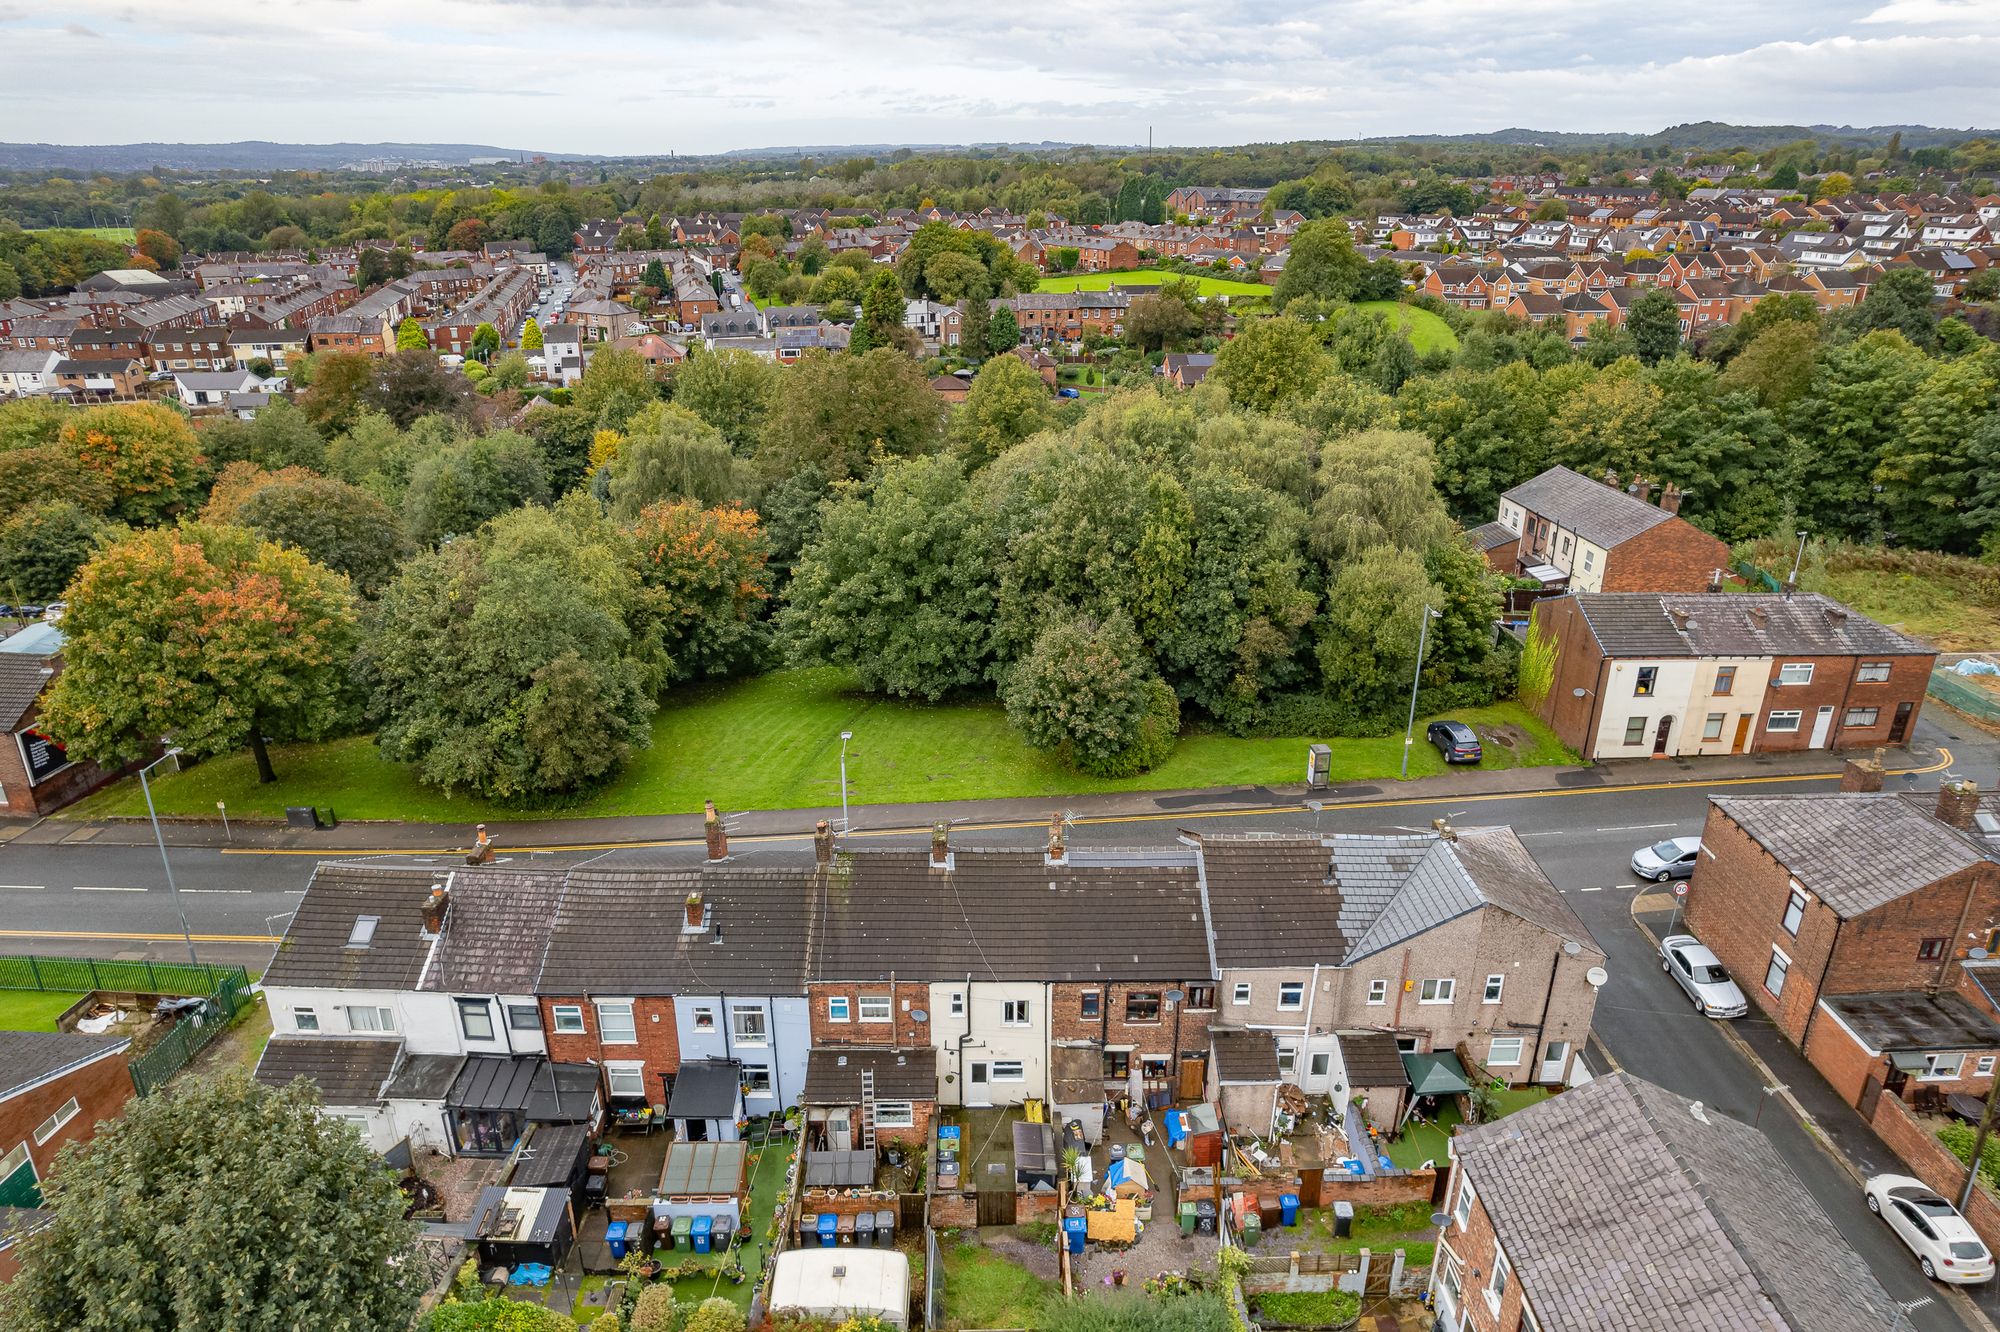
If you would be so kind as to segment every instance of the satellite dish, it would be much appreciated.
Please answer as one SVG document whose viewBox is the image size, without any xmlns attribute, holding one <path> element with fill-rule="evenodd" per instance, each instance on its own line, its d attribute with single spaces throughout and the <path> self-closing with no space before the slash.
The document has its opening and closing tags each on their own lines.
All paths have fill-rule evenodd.
<svg viewBox="0 0 2000 1332">
<path fill-rule="evenodd" d="M 1973 947 L 1968 954 L 1969 958 L 1975 960 L 1986 960 L 1990 955 L 1989 951 L 1982 947 Z"/>
<path fill-rule="evenodd" d="M 1176 988 L 1165 990 L 1164 997 L 1169 1003 L 1178 1003 L 1184 1000 L 1186 996 L 1185 991 Z"/>
<path fill-rule="evenodd" d="M 1593 966 L 1586 973 L 1586 979 L 1594 988 L 1601 988 L 1608 980 L 1608 974 L 1603 967 Z"/>
<path fill-rule="evenodd" d="M 1582 951 L 1580 943 L 1574 940 L 1566 940 L 1563 945 L 1563 951 L 1566 955 L 1574 956 L 1578 955 Z"/>
<path fill-rule="evenodd" d="M 928 1018 L 928 1014 L 926 1010 L 920 1009 L 912 1009 L 909 1015 L 913 1021 L 920 1023 L 927 1022 Z"/>
<path fill-rule="evenodd" d="M 1442 1212 L 1434 1212 L 1430 1217 L 1430 1221 L 1432 1225 L 1441 1229 L 1447 1225 L 1450 1219 L 1449 1214 Z"/>
</svg>

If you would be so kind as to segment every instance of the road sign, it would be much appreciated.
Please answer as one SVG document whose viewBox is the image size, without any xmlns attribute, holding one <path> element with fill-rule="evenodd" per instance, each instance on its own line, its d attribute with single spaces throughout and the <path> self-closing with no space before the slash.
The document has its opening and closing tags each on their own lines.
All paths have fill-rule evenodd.
<svg viewBox="0 0 2000 1332">
<path fill-rule="evenodd" d="M 1676 883 L 1673 890 L 1674 894 L 1677 898 L 1686 897 L 1689 885 L 1686 881 L 1681 881 Z"/>
</svg>

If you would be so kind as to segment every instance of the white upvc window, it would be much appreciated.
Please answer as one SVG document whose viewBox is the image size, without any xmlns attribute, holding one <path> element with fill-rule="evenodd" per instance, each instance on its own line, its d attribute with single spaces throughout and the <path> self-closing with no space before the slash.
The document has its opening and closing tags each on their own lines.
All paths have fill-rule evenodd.
<svg viewBox="0 0 2000 1332">
<path fill-rule="evenodd" d="M 1766 731 L 1773 733 L 1796 733 L 1801 728 L 1802 710 L 1775 710 L 1768 714 Z"/>
<path fill-rule="evenodd" d="M 965 997 L 963 991 L 954 991 L 949 994 L 949 1015 L 955 1017 L 963 1017 L 965 1013 Z"/>
<path fill-rule="evenodd" d="M 827 1018 L 828 1022 L 846 1023 L 851 1020 L 850 1000 L 845 996 L 833 996 L 828 999 Z"/>
<path fill-rule="evenodd" d="M 1384 979 L 1374 979 L 1369 982 L 1366 1001 L 1370 1005 L 1383 1005 L 1387 1003 L 1388 980 Z"/>
<path fill-rule="evenodd" d="M 1790 890 L 1786 906 L 1781 919 L 1781 927 L 1790 935 L 1796 937 L 1802 925 L 1804 911 L 1807 904 L 1807 896 L 1803 890 L 1795 884 Z"/>
<path fill-rule="evenodd" d="M 994 1061 L 991 1066 L 991 1080 L 995 1082 L 1020 1082 L 1025 1080 L 1023 1061 L 1014 1060 L 1012 1061 Z"/>
<path fill-rule="evenodd" d="M 1497 1004 L 1501 1002 L 1505 979 L 1504 974 L 1491 974 L 1486 977 L 1482 995 L 1482 1002 L 1486 1004 Z"/>
<path fill-rule="evenodd" d="M 1460 1186 L 1453 1217 L 1460 1229 L 1466 1228 L 1469 1224 L 1469 1220 L 1476 1197 L 1475 1190 L 1468 1177 L 1461 1174 Z"/>
<path fill-rule="evenodd" d="M 1764 982 L 1765 988 L 1774 997 L 1781 996 L 1792 959 L 1775 947 L 1771 949 L 1771 956 Z"/>
<path fill-rule="evenodd" d="M 356 1005 L 347 1007 L 346 1012 L 350 1031 L 373 1033 L 382 1032 L 387 1033 L 396 1031 L 393 1010 L 387 1006 Z"/>
<path fill-rule="evenodd" d="M 554 1029 L 557 1034 L 580 1034 L 586 1030 L 581 1005 L 554 1005 L 552 1011 Z"/>
<path fill-rule="evenodd" d="M 299 1032 L 318 1032 L 320 1028 L 319 1018 L 315 1009 L 311 1007 L 299 1006 L 292 1009 L 294 1029 Z"/>
<path fill-rule="evenodd" d="M 1303 991 L 1304 981 L 1281 981 L 1278 1008 L 1295 1010 L 1303 1007 Z"/>
<path fill-rule="evenodd" d="M 1292 1076 L 1295 1070 L 1298 1051 L 1295 1045 L 1288 1043 L 1280 1043 L 1276 1050 L 1278 1069 L 1282 1076 L 1288 1077 Z"/>
<path fill-rule="evenodd" d="M 914 1128 L 914 1110 L 913 1103 L 908 1101 L 877 1101 L 875 1107 L 875 1122 L 877 1128 Z"/>
<path fill-rule="evenodd" d="M 601 1000 L 596 1002 L 600 1041 L 605 1044 L 636 1044 L 637 1040 L 632 1000 Z"/>
<path fill-rule="evenodd" d="M 731 1011 L 732 1032 L 735 1042 L 752 1045 L 760 1045 L 768 1043 L 769 1036 L 766 1015 L 761 1006 L 732 1006 Z"/>
<path fill-rule="evenodd" d="M 1992 1055 L 1983 1055 L 1978 1057 L 1975 1067 L 1975 1076 L 1990 1076 L 1995 1070 L 1996 1057 Z"/>
<path fill-rule="evenodd" d="M 1783 686 L 1808 685 L 1813 677 L 1814 663 L 1781 663 L 1776 683 Z"/>
<path fill-rule="evenodd" d="M 1437 978 L 1422 980 L 1419 1003 L 1424 1004 L 1448 1004 L 1454 1001 L 1455 993 L 1455 978 Z"/>
<path fill-rule="evenodd" d="M 1487 1064 L 1491 1067 L 1515 1067 L 1520 1064 L 1524 1045 L 1523 1037 L 1494 1037 L 1490 1043 Z"/>
<path fill-rule="evenodd" d="M 628 1061 L 608 1061 L 604 1064 L 609 1095 L 614 1099 L 645 1099 L 644 1066 L 642 1062 Z"/>
<path fill-rule="evenodd" d="M 713 1005 L 699 1004 L 691 1007 L 691 1021 L 692 1029 L 698 1032 L 713 1031 L 716 1027 L 716 1010 Z"/>
<path fill-rule="evenodd" d="M 73 1097 L 68 1100 L 38 1126 L 34 1132 L 34 1141 L 37 1146 L 45 1145 L 65 1125 L 75 1118 L 81 1112 L 78 1100 Z"/>
<path fill-rule="evenodd" d="M 1492 1270 L 1486 1289 L 1486 1296 L 1489 1307 L 1497 1314 L 1505 1294 L 1511 1275 L 1511 1267 L 1503 1252 L 1496 1246 L 1494 1253 Z"/>
<path fill-rule="evenodd" d="M 1964 1060 L 1963 1053 L 1942 1053 L 1933 1052 L 1925 1054 L 1925 1066 L 1919 1077 L 1922 1081 L 1944 1081 L 1956 1079 L 1961 1076 Z"/>
<path fill-rule="evenodd" d="M 1002 1006 L 1002 1025 L 1021 1027 L 1030 1026 L 1030 1000 L 1004 1000 Z"/>
<path fill-rule="evenodd" d="M 1252 994 L 1252 986 L 1250 982 L 1238 982 L 1233 985 L 1232 998 L 1232 1003 L 1238 1005 L 1246 1005 L 1251 1002 Z"/>
<path fill-rule="evenodd" d="M 746 1064 L 742 1069 L 741 1086 L 745 1095 L 770 1095 L 773 1086 L 771 1070 L 769 1066 L 758 1064 Z"/>
<path fill-rule="evenodd" d="M 861 995 L 859 999 L 859 1018 L 862 1023 L 884 1023 L 892 1021 L 892 1004 L 889 996 L 875 996 Z"/>
</svg>

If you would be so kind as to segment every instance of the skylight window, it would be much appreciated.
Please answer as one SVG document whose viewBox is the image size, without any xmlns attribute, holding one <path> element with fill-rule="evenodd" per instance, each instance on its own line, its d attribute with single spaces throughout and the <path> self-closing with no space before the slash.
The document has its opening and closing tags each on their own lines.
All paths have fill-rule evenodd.
<svg viewBox="0 0 2000 1332">
<path fill-rule="evenodd" d="M 364 915 L 356 918 L 347 941 L 347 948 L 367 948 L 371 942 L 379 922 L 379 917 L 371 915 Z"/>
</svg>

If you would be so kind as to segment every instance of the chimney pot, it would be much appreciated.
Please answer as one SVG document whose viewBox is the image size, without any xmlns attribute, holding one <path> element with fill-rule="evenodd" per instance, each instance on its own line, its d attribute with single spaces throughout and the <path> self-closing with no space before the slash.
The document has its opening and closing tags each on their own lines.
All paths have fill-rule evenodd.
<svg viewBox="0 0 2000 1332">
<path fill-rule="evenodd" d="M 930 865 L 934 868 L 947 868 L 950 863 L 950 853 L 948 843 L 948 825 L 941 821 L 933 824 L 930 857 Z"/>
<path fill-rule="evenodd" d="M 1690 620 L 1690 613 L 1686 608 L 1674 607 L 1669 608 L 1667 612 L 1674 626 L 1677 631 L 1685 631 L 1688 627 Z"/>
<path fill-rule="evenodd" d="M 833 838 L 828 821 L 820 819 L 815 826 L 814 841 L 814 852 L 816 864 L 823 868 L 830 864 L 833 852 Z"/>
<path fill-rule="evenodd" d="M 1964 778 L 1944 783 L 1939 790 L 1935 817 L 1965 832 L 1973 832 L 1980 792 L 1976 783 Z"/>
<path fill-rule="evenodd" d="M 727 833 L 713 800 L 706 800 L 704 825 L 707 859 L 712 862 L 726 859 L 728 855 Z"/>
<path fill-rule="evenodd" d="M 1615 469 L 1607 469 L 1603 474 L 1603 480 L 1606 485 L 1614 489 L 1618 488 L 1620 480 L 1619 475 Z"/>
<path fill-rule="evenodd" d="M 1883 781 L 1883 769 L 1879 760 L 1849 758 L 1844 765 L 1839 789 L 1845 793 L 1863 793 L 1880 792 Z"/>
<path fill-rule="evenodd" d="M 1051 862 L 1060 862 L 1064 860 L 1066 853 L 1064 821 L 1063 816 L 1060 812 L 1051 814 L 1047 852 Z"/>
</svg>

